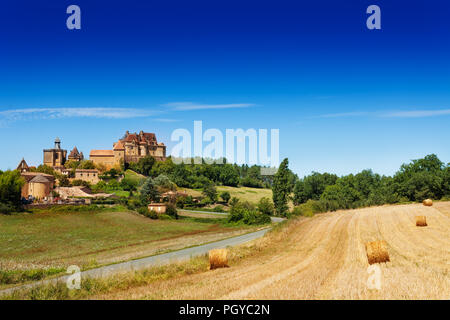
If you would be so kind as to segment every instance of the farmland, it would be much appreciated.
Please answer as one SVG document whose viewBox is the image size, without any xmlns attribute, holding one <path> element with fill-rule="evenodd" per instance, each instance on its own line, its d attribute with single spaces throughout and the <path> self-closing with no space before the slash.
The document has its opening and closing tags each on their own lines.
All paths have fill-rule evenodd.
<svg viewBox="0 0 450 320">
<path fill-rule="evenodd" d="M 125 290 L 119 290 L 105 294 L 98 294 L 92 298 L 105 299 L 450 299 L 450 202 L 440 202 L 431 207 L 425 207 L 419 204 L 384 206 L 334 212 L 316 215 L 312 218 L 297 218 L 271 232 L 265 237 L 247 245 L 231 249 L 230 260 L 230 268 L 186 274 L 166 280 L 156 280 L 149 284 Z M 368 289 L 367 283 L 369 266 L 365 249 L 365 243 L 377 240 L 386 240 L 391 262 L 379 264 L 381 271 L 381 290 Z M 414 218 L 419 214 L 427 217 L 428 227 L 416 227 Z"/>
<path fill-rule="evenodd" d="M 10 215 L 0 215 L 0 258 L 0 267 L 2 271 L 13 270 L 17 271 L 56 268 L 66 268 L 74 263 L 84 269 L 106 264 L 142 257 L 225 238 L 252 230 L 252 228 L 243 226 L 230 226 L 222 219 L 206 216 L 201 218 L 181 216 L 179 220 L 153 220 L 131 212 L 102 211 L 98 212 L 58 213 L 54 212 L 25 213 Z"/>
</svg>

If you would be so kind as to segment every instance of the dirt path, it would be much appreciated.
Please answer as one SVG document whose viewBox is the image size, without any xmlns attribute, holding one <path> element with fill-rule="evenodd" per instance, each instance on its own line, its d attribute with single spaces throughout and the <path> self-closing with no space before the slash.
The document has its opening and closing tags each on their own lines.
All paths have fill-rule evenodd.
<svg viewBox="0 0 450 320">
<path fill-rule="evenodd" d="M 432 207 L 425 207 L 420 204 L 377 207 L 323 214 L 310 219 L 306 218 L 291 222 L 289 226 L 280 232 L 269 235 L 252 243 L 255 254 L 236 263 L 229 268 L 180 277 L 175 279 L 158 281 L 146 286 L 113 293 L 95 298 L 120 299 L 331 299 L 450 299 L 450 203 L 438 203 Z M 369 289 L 366 284 L 369 274 L 364 243 L 375 240 L 386 240 L 388 246 L 391 262 L 379 265 L 381 269 L 381 290 Z M 428 227 L 421 228 L 415 227 L 415 218 L 418 214 L 427 216 Z"/>
</svg>

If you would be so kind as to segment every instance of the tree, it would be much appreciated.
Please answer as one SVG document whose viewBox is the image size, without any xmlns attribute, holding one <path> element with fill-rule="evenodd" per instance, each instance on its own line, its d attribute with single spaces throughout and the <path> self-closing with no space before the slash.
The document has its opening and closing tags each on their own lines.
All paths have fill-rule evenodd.
<svg viewBox="0 0 450 320">
<path fill-rule="evenodd" d="M 138 181 L 128 176 L 126 176 L 121 180 L 120 185 L 123 190 L 131 192 L 130 193 L 130 197 L 132 196 L 133 192 L 137 190 L 138 185 Z"/>
<path fill-rule="evenodd" d="M 84 160 L 80 162 L 79 167 L 81 169 L 96 169 L 95 164 L 90 160 Z"/>
<path fill-rule="evenodd" d="M 227 203 L 228 203 L 231 198 L 231 196 L 229 192 L 227 191 L 225 191 L 221 193 L 220 196 L 226 204 Z"/>
<path fill-rule="evenodd" d="M 40 165 L 35 169 L 31 171 L 33 171 L 47 174 L 51 175 L 56 176 L 56 173 L 52 167 L 45 165 Z"/>
<path fill-rule="evenodd" d="M 71 185 L 69 180 L 67 176 L 65 175 L 61 175 L 61 177 L 59 179 L 59 186 L 62 187 L 70 187 Z"/>
<path fill-rule="evenodd" d="M 155 185 L 158 189 L 159 191 L 164 192 L 170 191 L 174 191 L 176 190 L 176 186 L 166 175 L 162 174 L 159 175 L 159 176 L 153 179 L 154 186 Z"/>
<path fill-rule="evenodd" d="M 282 216 L 286 216 L 288 211 L 288 203 L 289 195 L 291 191 L 290 178 L 290 171 L 288 168 L 288 163 L 289 163 L 286 157 L 281 163 L 274 177 L 272 189 L 273 197 L 273 201 L 277 215 Z"/>
<path fill-rule="evenodd" d="M 398 172 L 394 175 L 394 184 L 399 195 L 406 198 L 411 201 L 420 201 L 426 198 L 440 199 L 446 192 L 446 180 L 445 176 L 446 168 L 443 162 L 440 161 L 436 155 L 432 154 L 424 157 L 425 158 L 414 160 L 408 164 L 403 164 Z"/>
<path fill-rule="evenodd" d="M 0 174 L 0 213 L 4 213 L 7 214 L 13 211 L 17 211 L 21 209 L 21 190 L 25 182 L 18 171 L 14 170 L 15 171 L 6 171 Z"/>
<path fill-rule="evenodd" d="M 173 162 L 171 158 L 170 157 L 163 161 L 157 161 L 153 166 L 151 171 L 151 175 L 152 177 L 156 177 L 162 174 L 169 176 L 173 173 L 176 166 Z M 172 181 L 174 181 L 173 178 Z"/>
<path fill-rule="evenodd" d="M 203 188 L 202 194 L 209 198 L 213 203 L 217 202 L 217 191 L 213 183 L 206 183 Z"/>
<path fill-rule="evenodd" d="M 159 200 L 160 194 L 157 188 L 154 183 L 153 179 L 150 177 L 145 180 L 140 190 L 141 200 L 144 204 L 145 203 L 155 202 Z"/>
<path fill-rule="evenodd" d="M 64 165 L 65 168 L 72 169 L 77 169 L 79 166 L 80 165 L 80 161 L 72 160 L 68 160 L 70 161 L 67 161 Z"/>
<path fill-rule="evenodd" d="M 150 176 L 151 171 L 153 166 L 155 163 L 155 159 L 151 156 L 150 155 L 139 159 L 138 163 L 134 165 L 134 167 L 133 168 L 139 173 L 145 176 Z"/>
<path fill-rule="evenodd" d="M 303 203 L 310 199 L 315 200 L 319 200 L 321 195 L 324 191 L 327 186 L 335 184 L 338 178 L 336 175 L 327 173 L 320 174 L 322 173 L 313 172 L 311 175 L 305 177 L 301 180 L 296 181 L 294 188 L 294 192 L 293 201 L 295 205 Z"/>
<path fill-rule="evenodd" d="M 222 164 L 220 168 L 220 172 L 219 179 L 222 184 L 226 186 L 234 186 L 234 187 L 238 186 L 239 182 L 239 175 L 231 164 Z"/>
</svg>

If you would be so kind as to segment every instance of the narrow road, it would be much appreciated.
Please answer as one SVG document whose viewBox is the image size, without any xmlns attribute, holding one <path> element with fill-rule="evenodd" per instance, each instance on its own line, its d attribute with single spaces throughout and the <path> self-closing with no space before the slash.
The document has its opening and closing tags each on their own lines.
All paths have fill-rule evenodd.
<svg viewBox="0 0 450 320">
<path fill-rule="evenodd" d="M 271 229 L 270 227 L 258 231 L 218 241 L 166 253 L 139 259 L 129 261 L 101 267 L 81 272 L 81 279 L 88 277 L 89 278 L 98 278 L 108 276 L 116 273 L 133 271 L 166 264 L 188 260 L 192 257 L 199 256 L 208 253 L 209 250 L 213 249 L 224 248 L 228 246 L 234 246 L 265 236 L 263 235 Z M 0 291 L 0 295 L 10 294 L 16 290 L 27 289 L 40 285 L 55 284 L 59 282 L 66 282 L 69 276 L 69 275 L 59 277 L 35 282 L 6 289 Z"/>
</svg>

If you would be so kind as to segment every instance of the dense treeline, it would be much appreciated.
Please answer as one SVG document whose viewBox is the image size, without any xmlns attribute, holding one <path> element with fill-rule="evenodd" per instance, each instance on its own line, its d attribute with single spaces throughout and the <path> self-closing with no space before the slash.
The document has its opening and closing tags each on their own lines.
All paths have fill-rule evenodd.
<svg viewBox="0 0 450 320">
<path fill-rule="evenodd" d="M 397 173 L 392 177 L 379 175 L 369 170 L 365 170 L 357 174 L 351 174 L 341 177 L 327 173 L 313 173 L 296 182 L 293 192 L 293 204 L 316 212 L 360 207 L 411 201 L 421 201 L 427 198 L 440 199 L 450 196 L 450 164 L 446 165 L 433 154 L 420 159 L 414 160 L 410 163 L 402 165 Z"/>
<path fill-rule="evenodd" d="M 218 185 L 230 186 L 234 187 L 241 186 L 260 188 L 269 188 L 272 183 L 272 176 L 261 176 L 261 166 L 255 165 L 251 166 L 226 163 L 225 159 L 223 164 L 209 164 L 207 160 L 203 159 L 201 164 L 195 164 L 193 158 L 190 163 L 175 164 L 169 156 L 168 160 L 155 162 L 150 156 L 145 158 L 140 159 L 138 163 L 132 163 L 123 169 L 129 168 L 145 176 L 156 177 L 163 174 L 169 177 L 171 181 L 180 187 L 199 189 L 211 183 Z M 295 177 L 290 180 L 294 181 Z"/>
</svg>

